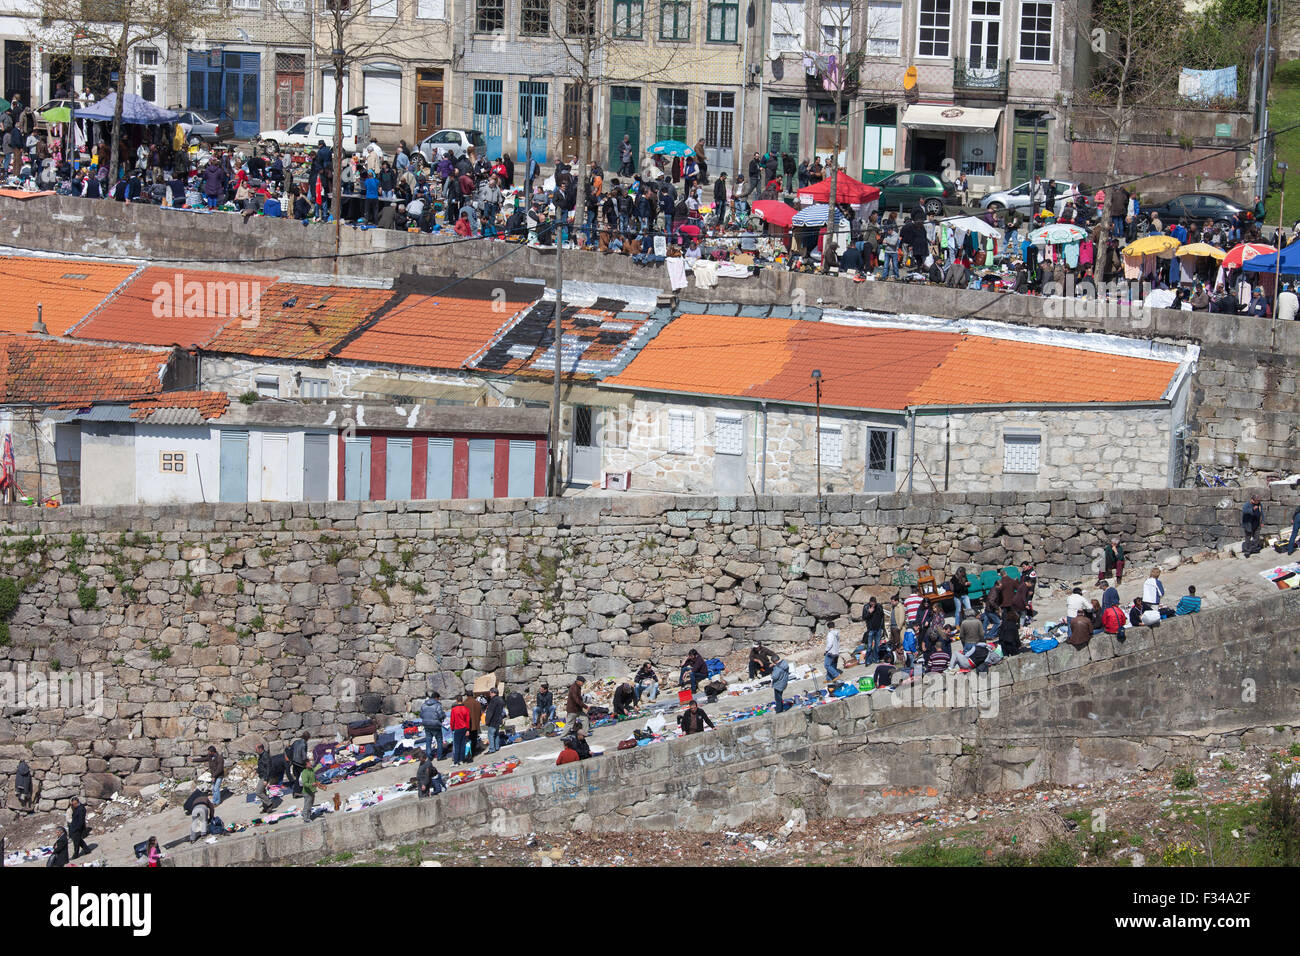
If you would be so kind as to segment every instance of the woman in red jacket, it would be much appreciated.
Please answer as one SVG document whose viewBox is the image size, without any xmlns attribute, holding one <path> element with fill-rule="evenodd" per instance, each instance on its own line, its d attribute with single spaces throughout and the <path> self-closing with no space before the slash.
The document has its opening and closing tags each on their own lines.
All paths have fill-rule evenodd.
<svg viewBox="0 0 1300 956">
<path fill-rule="evenodd" d="M 449 724 L 453 737 L 453 764 L 468 763 L 468 759 L 466 755 L 466 747 L 470 722 L 470 711 L 463 696 L 451 710 L 449 717 Z"/>
</svg>

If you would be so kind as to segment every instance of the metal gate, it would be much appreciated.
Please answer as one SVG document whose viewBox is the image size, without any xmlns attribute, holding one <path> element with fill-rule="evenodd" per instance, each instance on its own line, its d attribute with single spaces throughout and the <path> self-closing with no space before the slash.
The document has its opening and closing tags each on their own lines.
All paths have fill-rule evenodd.
<svg viewBox="0 0 1300 956">
<path fill-rule="evenodd" d="M 409 500 L 412 496 L 412 470 L 413 438 L 388 438 L 387 443 L 385 500 Z"/>
<path fill-rule="evenodd" d="M 517 139 L 517 160 L 523 164 L 528 161 L 530 149 L 532 157 L 540 164 L 547 162 L 547 136 L 548 84 L 544 82 L 520 82 L 519 87 L 519 133 Z"/>
<path fill-rule="evenodd" d="M 325 434 L 305 434 L 304 439 L 304 464 L 303 499 L 309 501 L 323 501 L 329 499 L 329 436 Z"/>
<path fill-rule="evenodd" d="M 474 80 L 474 128 L 483 134 L 485 141 L 486 156 L 481 158 L 493 158 L 501 156 L 502 147 L 502 116 L 503 80 Z"/>
<path fill-rule="evenodd" d="M 735 94 L 731 92 L 706 92 L 705 152 L 711 175 L 724 171 L 734 173 L 734 134 Z"/>
<path fill-rule="evenodd" d="M 493 498 L 495 494 L 495 457 L 496 439 L 468 439 L 468 498 Z"/>
<path fill-rule="evenodd" d="M 371 444 L 369 436 L 362 438 L 346 438 L 344 444 L 345 485 L 344 494 L 345 500 L 370 500 Z"/>
<path fill-rule="evenodd" d="M 615 172 L 620 168 L 621 158 L 621 146 L 624 135 L 628 136 L 632 151 L 632 165 L 634 172 L 637 168 L 640 156 L 639 136 L 640 116 L 640 88 L 616 86 L 611 88 L 611 97 L 609 135 L 609 161 L 607 172 Z"/>
</svg>

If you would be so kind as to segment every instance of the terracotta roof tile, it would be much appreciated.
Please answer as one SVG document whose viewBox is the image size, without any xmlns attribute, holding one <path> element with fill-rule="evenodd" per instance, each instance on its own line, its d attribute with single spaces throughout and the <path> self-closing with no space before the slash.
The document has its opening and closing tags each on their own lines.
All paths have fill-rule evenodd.
<svg viewBox="0 0 1300 956">
<path fill-rule="evenodd" d="M 848 326 L 825 322 L 704 315 L 682 315 L 667 325 L 610 384 L 691 393 L 740 396 L 804 403 L 815 401 L 810 372 L 821 369 L 823 405 L 896 410 L 919 404 L 1031 404 L 1158 400 L 1178 368 L 1172 363 L 1006 339 L 921 330 Z"/>
<path fill-rule="evenodd" d="M 123 264 L 106 264 L 78 260 L 32 257 L 0 257 L 0 276 L 3 282 L 4 308 L 0 323 L 0 332 L 30 333 L 37 318 L 38 303 L 47 331 L 53 335 L 62 335 L 78 323 L 136 271 L 137 267 Z"/>
<path fill-rule="evenodd" d="M 152 267 L 146 269 L 100 306 L 69 333 L 83 339 L 158 345 L 177 345 L 188 348 L 204 344 L 213 338 L 231 318 L 255 314 L 262 294 L 275 282 L 274 278 L 229 273 Z"/>
<path fill-rule="evenodd" d="M 204 347 L 205 351 L 290 359 L 317 360 L 325 358 L 354 330 L 387 304 L 394 296 L 392 290 L 335 286 L 321 286 L 287 282 L 276 282 L 263 290 L 257 317 L 253 319 L 234 319 Z"/>
<path fill-rule="evenodd" d="M 0 336 L 0 401 L 7 403 L 24 403 L 58 405 L 87 405 L 95 402 L 126 401 L 159 394 L 162 387 L 162 375 L 172 356 L 172 350 L 111 347 L 34 337 Z"/>
<path fill-rule="evenodd" d="M 131 403 L 131 418 L 136 419 L 144 419 L 156 411 L 163 409 L 196 409 L 203 418 L 208 420 L 219 417 L 224 414 L 230 403 L 229 395 L 225 392 L 205 391 L 178 391 L 159 394 L 158 396 Z"/>
<path fill-rule="evenodd" d="M 502 329 L 515 320 L 519 312 L 531 303 L 526 301 L 499 301 L 489 298 L 467 299 L 444 295 L 434 296 L 410 294 L 393 304 L 374 324 L 351 339 L 335 353 L 339 358 L 361 361 L 389 363 L 426 368 L 459 369 L 491 343 Z"/>
</svg>

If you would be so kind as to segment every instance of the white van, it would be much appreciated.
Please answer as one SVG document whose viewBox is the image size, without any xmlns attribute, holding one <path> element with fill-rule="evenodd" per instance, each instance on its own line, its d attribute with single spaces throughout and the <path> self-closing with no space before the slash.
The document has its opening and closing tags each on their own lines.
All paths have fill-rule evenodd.
<svg viewBox="0 0 1300 956">
<path fill-rule="evenodd" d="M 276 143 L 279 148 L 313 148 L 322 140 L 329 146 L 333 147 L 335 134 L 335 113 L 330 111 L 303 118 L 286 130 L 273 130 L 260 132 L 257 140 Z M 363 106 L 347 111 L 343 116 L 343 153 L 353 153 L 370 142 L 370 122 Z"/>
</svg>

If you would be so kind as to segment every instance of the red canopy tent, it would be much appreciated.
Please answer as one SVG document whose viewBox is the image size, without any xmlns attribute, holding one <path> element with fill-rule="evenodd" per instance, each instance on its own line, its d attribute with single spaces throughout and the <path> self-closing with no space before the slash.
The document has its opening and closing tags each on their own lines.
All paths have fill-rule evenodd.
<svg viewBox="0 0 1300 956">
<path fill-rule="evenodd" d="M 796 210 L 785 203 L 773 200 L 760 200 L 753 203 L 753 211 L 769 224 L 782 228 L 790 228 Z"/>
<path fill-rule="evenodd" d="M 840 171 L 837 176 L 836 199 L 837 204 L 845 203 L 854 205 L 879 199 L 880 191 L 877 187 L 863 183 L 844 172 Z M 820 182 L 798 190 L 799 201 L 804 204 L 819 203 L 829 203 L 831 182 L 829 176 Z"/>
</svg>

